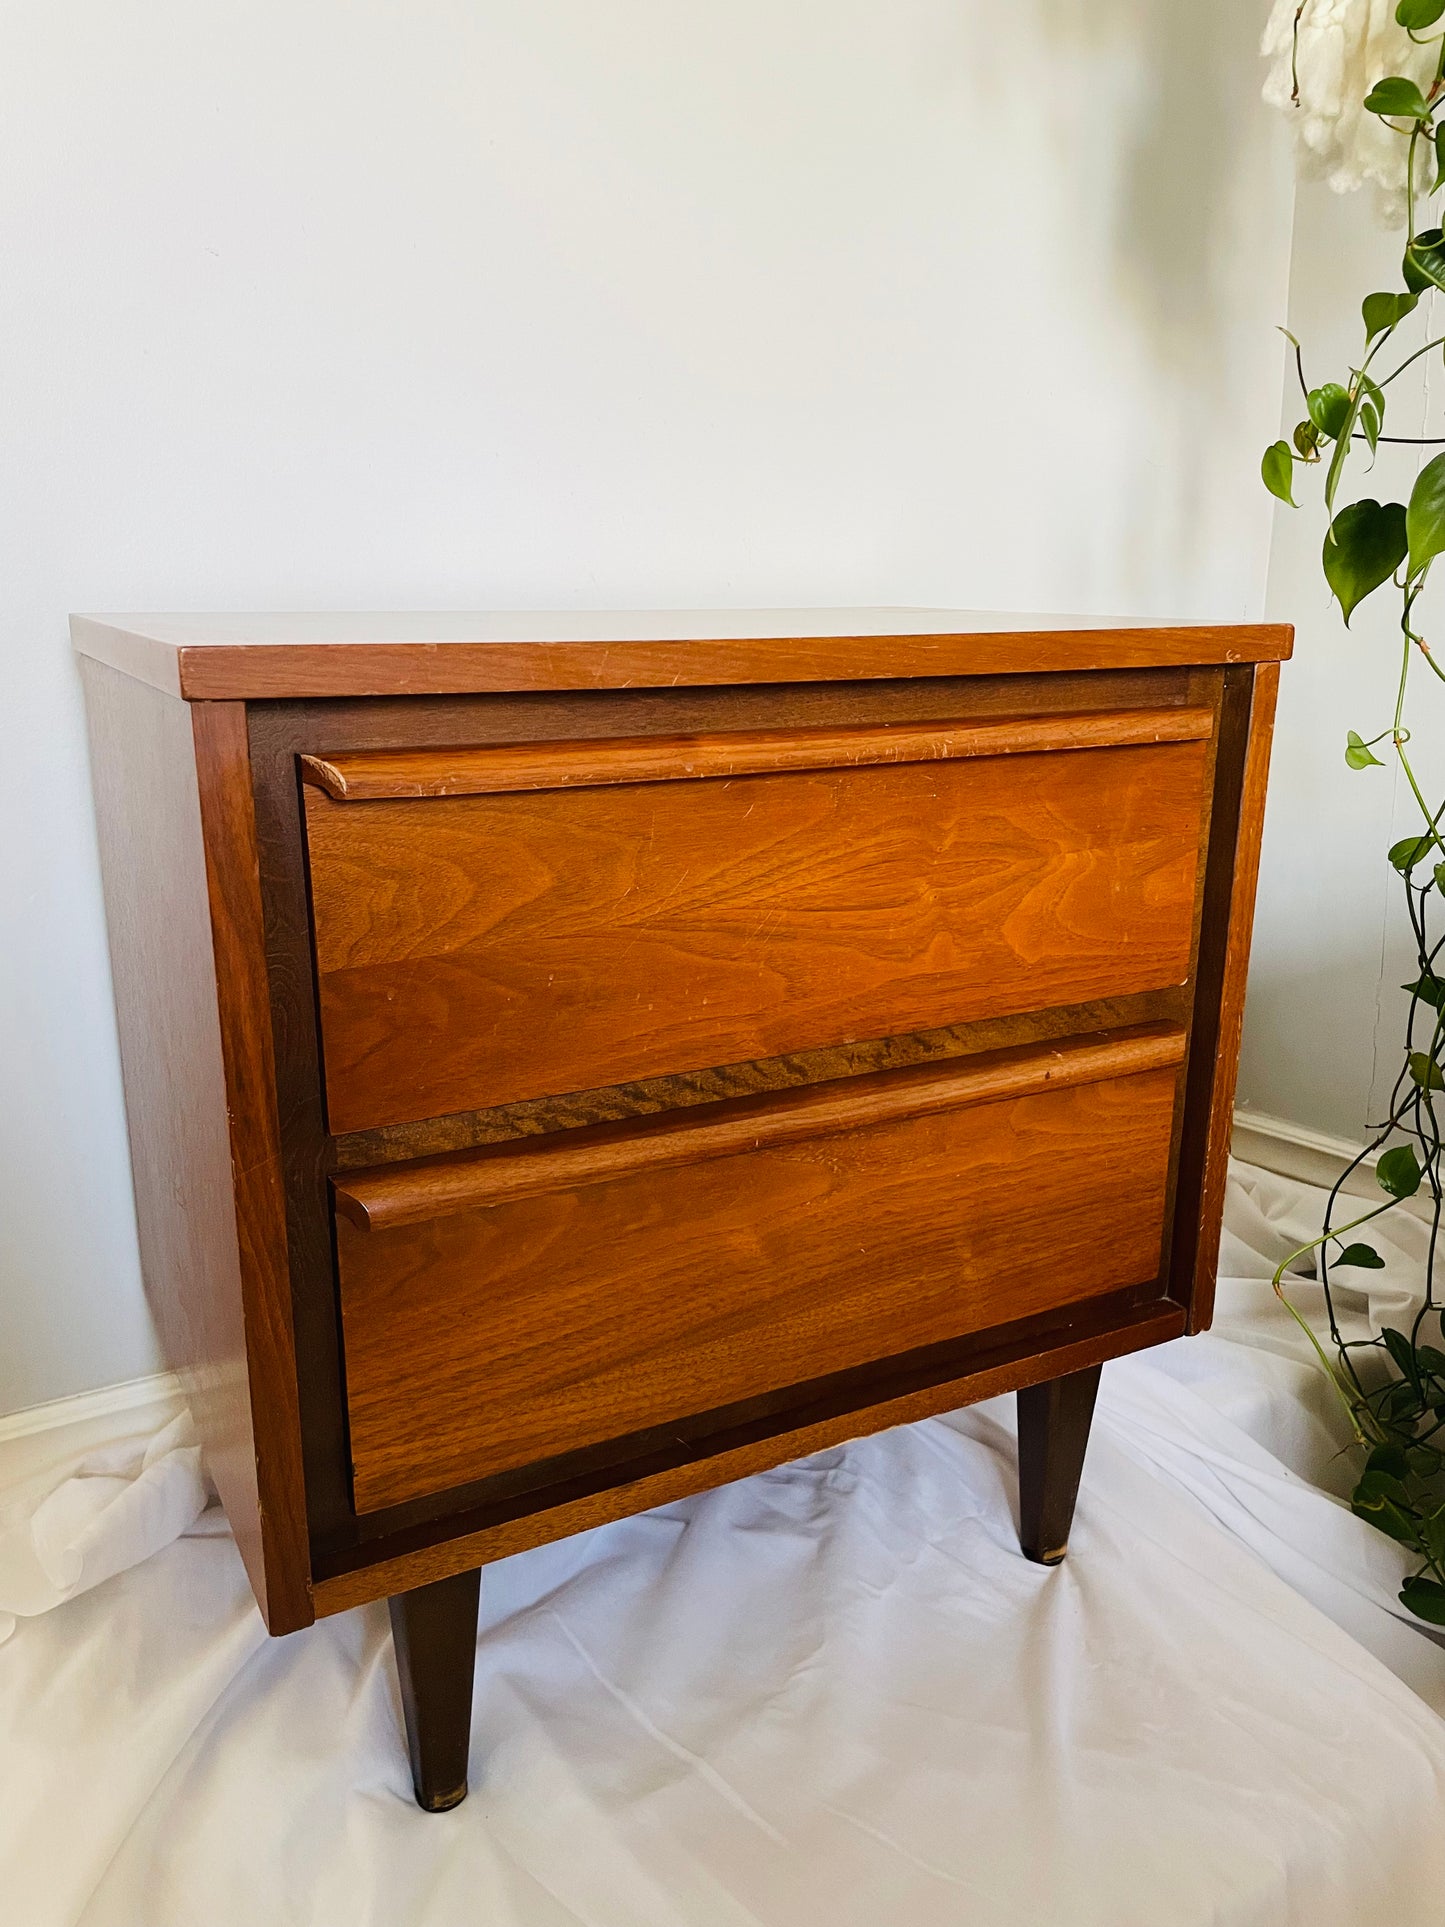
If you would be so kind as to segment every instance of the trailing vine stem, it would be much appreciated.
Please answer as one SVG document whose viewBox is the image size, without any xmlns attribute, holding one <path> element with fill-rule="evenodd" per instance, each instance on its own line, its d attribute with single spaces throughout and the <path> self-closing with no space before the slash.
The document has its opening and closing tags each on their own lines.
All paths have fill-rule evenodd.
<svg viewBox="0 0 1445 1927">
<path fill-rule="evenodd" d="M 1400 598 L 1400 651 L 1389 724 L 1368 738 L 1348 732 L 1344 760 L 1354 772 L 1386 767 L 1374 749 L 1386 744 L 1419 813 L 1418 827 L 1387 852 L 1402 894 L 1415 952 L 1399 1066 L 1383 1116 L 1370 1127 L 1368 1143 L 1330 1189 L 1319 1234 L 1290 1253 L 1274 1271 L 1273 1289 L 1302 1330 L 1348 1416 L 1354 1447 L 1361 1456 L 1352 1509 L 1410 1549 L 1418 1563 L 1400 1598 L 1420 1618 L 1445 1626 L 1445 1349 L 1445 1313 L 1436 1283 L 1445 1205 L 1445 963 L 1445 798 L 1431 806 L 1410 749 L 1411 670 L 1420 665 L 1445 682 L 1417 612 L 1436 558 L 1445 552 L 1445 453 L 1423 465 L 1404 504 L 1363 497 L 1336 509 L 1351 458 L 1362 441 L 1373 458 L 1381 441 L 1425 447 L 1445 441 L 1445 435 L 1384 435 L 1388 389 L 1409 367 L 1445 347 L 1445 334 L 1403 352 L 1401 332 L 1415 321 L 1423 298 L 1445 288 L 1445 235 L 1440 226 L 1420 226 L 1419 209 L 1445 189 L 1445 0 L 1398 0 L 1394 17 L 1415 45 L 1434 48 L 1433 74 L 1427 87 L 1400 74 L 1375 82 L 1363 104 L 1405 142 L 1406 234 L 1399 288 L 1370 294 L 1363 300 L 1364 347 L 1346 379 L 1309 386 L 1301 343 L 1289 335 L 1306 412 L 1290 439 L 1278 441 L 1263 456 L 1262 478 L 1272 493 L 1293 507 L 1296 471 L 1320 466 L 1327 517 L 1321 566 L 1346 623 L 1364 598 L 1386 589 Z M 1427 1225 L 1424 1295 L 1407 1331 L 1386 1327 L 1375 1336 L 1352 1336 L 1345 1305 L 1349 1272 L 1380 1270 L 1386 1262 L 1371 1243 L 1350 1236 L 1414 1200 Z M 1328 1345 L 1290 1296 L 1290 1283 L 1310 1264 L 1323 1298 Z M 1372 1171 L 1380 1192 L 1372 1205 L 1354 1195 Z M 1301 0 L 1294 19 L 1296 77 L 1299 34 L 1313 0 Z"/>
</svg>

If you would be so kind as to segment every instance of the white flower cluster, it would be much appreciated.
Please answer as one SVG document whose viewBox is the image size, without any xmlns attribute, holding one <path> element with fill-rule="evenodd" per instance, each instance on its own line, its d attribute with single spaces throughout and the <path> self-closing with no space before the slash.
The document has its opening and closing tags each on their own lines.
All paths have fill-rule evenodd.
<svg viewBox="0 0 1445 1927">
<path fill-rule="evenodd" d="M 1369 183 L 1375 187 L 1381 220 L 1394 227 L 1404 224 L 1408 141 L 1362 105 L 1366 95 L 1381 78 L 1400 74 L 1427 88 L 1433 77 L 1437 48 L 1417 44 L 1395 20 L 1395 0 L 1276 0 L 1261 45 L 1272 65 L 1263 90 L 1265 101 L 1285 111 L 1294 122 L 1301 173 L 1325 180 L 1341 194 Z M 1435 162 L 1427 141 L 1418 143 L 1417 189 L 1428 188 Z"/>
</svg>

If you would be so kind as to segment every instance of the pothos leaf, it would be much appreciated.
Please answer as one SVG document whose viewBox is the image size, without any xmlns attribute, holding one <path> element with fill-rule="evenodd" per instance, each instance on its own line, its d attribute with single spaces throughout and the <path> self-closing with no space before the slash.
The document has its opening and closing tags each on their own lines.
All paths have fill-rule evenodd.
<svg viewBox="0 0 1445 1927">
<path fill-rule="evenodd" d="M 1378 81 L 1362 103 L 1368 111 L 1384 117 L 1420 120 L 1428 117 L 1429 110 L 1418 86 L 1413 80 L 1400 76 L 1391 76 Z"/>
<path fill-rule="evenodd" d="M 1347 1247 L 1335 1258 L 1331 1261 L 1334 1267 L 1349 1266 L 1368 1269 L 1384 1269 L 1385 1261 L 1374 1249 L 1362 1243 L 1353 1243 Z"/>
<path fill-rule="evenodd" d="M 1422 1090 L 1445 1089 L 1445 1073 L 1427 1052 L 1410 1052 L 1408 1056 L 1408 1067 L 1411 1078 Z"/>
<path fill-rule="evenodd" d="M 1396 325 L 1414 309 L 1418 302 L 1419 294 L 1411 293 L 1377 292 L 1366 296 L 1361 306 L 1367 343 L 1377 335 Z M 1441 0 L 1441 6 L 1445 9 L 1445 0 Z"/>
<path fill-rule="evenodd" d="M 1319 431 L 1312 422 L 1307 419 L 1297 424 L 1293 432 L 1293 445 L 1301 459 L 1308 461 L 1317 460 L 1320 440 Z"/>
<path fill-rule="evenodd" d="M 1419 1380 L 1413 1345 L 1408 1337 L 1397 1329 L 1384 1327 L 1380 1333 L 1385 1346 L 1402 1377 L 1414 1385 Z"/>
<path fill-rule="evenodd" d="M 1422 1575 L 1405 1580 L 1399 1596 L 1402 1603 L 1417 1617 L 1431 1624 L 1445 1626 L 1445 1586 Z"/>
<path fill-rule="evenodd" d="M 1431 974 L 1422 976 L 1414 982 L 1400 986 L 1418 1000 L 1438 1010 L 1445 1008 L 1445 981 Z"/>
<path fill-rule="evenodd" d="M 1410 31 L 1419 31 L 1432 25 L 1445 13 L 1445 0 L 1399 0 L 1394 13 L 1398 24 Z"/>
<path fill-rule="evenodd" d="M 1392 845 L 1388 852 L 1388 861 L 1402 875 L 1408 875 L 1412 868 L 1427 855 L 1434 846 L 1435 839 L 1432 834 L 1404 838 Z"/>
<path fill-rule="evenodd" d="M 1381 426 L 1378 412 L 1371 402 L 1363 402 L 1360 409 L 1360 421 L 1372 456 L 1376 454 Z"/>
<path fill-rule="evenodd" d="M 1422 1174 L 1412 1146 L 1406 1144 L 1389 1149 L 1379 1158 L 1376 1168 L 1377 1183 L 1389 1194 L 1401 1200 L 1413 1196 L 1419 1190 Z"/>
<path fill-rule="evenodd" d="M 1347 742 L 1345 757 L 1348 768 L 1359 770 L 1371 766 L 1384 767 L 1382 760 L 1375 756 L 1356 731 L 1351 730 L 1347 734 Z"/>
<path fill-rule="evenodd" d="M 1431 189 L 1432 193 L 1439 191 L 1440 187 L 1445 184 L 1445 121 L 1441 121 L 1436 127 L 1434 141 L 1436 160 L 1436 176 Z M 1445 6 L 1445 0 L 1441 3 Z"/>
<path fill-rule="evenodd" d="M 1292 507 L 1297 506 L 1292 495 L 1293 456 L 1289 444 L 1281 439 L 1265 450 L 1261 465 L 1261 476 L 1268 491 L 1277 498 Z"/>
<path fill-rule="evenodd" d="M 1345 387 L 1336 382 L 1330 382 L 1308 392 L 1307 401 L 1308 414 L 1323 438 L 1333 440 L 1339 435 L 1350 413 L 1350 396 Z"/>
<path fill-rule="evenodd" d="M 1438 227 L 1419 232 L 1408 245 L 1402 263 L 1402 275 L 1408 289 L 1418 294 L 1432 287 L 1445 288 L 1445 235 Z"/>
<path fill-rule="evenodd" d="M 1346 626 L 1357 604 L 1393 575 L 1407 554 L 1406 510 L 1398 503 L 1383 504 L 1368 498 L 1348 506 L 1335 517 L 1325 539 L 1322 560 L 1326 581 L 1340 602 Z"/>
<path fill-rule="evenodd" d="M 1352 1511 L 1395 1539 L 1406 1544 L 1415 1544 L 1416 1532 L 1414 1522 L 1395 1502 L 1385 1496 L 1372 1494 L 1364 1497 L 1356 1496 L 1351 1501 Z"/>
<path fill-rule="evenodd" d="M 1445 452 L 1428 462 L 1417 476 L 1406 512 L 1410 577 L 1417 577 L 1445 547 Z"/>
</svg>

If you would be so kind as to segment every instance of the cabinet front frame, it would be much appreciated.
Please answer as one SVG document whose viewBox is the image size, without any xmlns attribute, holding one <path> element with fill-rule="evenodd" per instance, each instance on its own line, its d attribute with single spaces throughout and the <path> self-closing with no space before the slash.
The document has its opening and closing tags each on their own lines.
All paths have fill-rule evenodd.
<svg viewBox="0 0 1445 1927">
<path fill-rule="evenodd" d="M 1234 1077 L 1221 1105 L 1220 1048 L 1227 1050 L 1242 986 L 1237 908 L 1254 881 L 1237 873 L 1236 845 L 1251 851 L 1276 666 L 1245 666 L 617 692 L 250 702 L 247 707 L 285 1187 L 290 1279 L 303 1431 L 304 1480 L 317 1611 L 332 1611 L 422 1579 L 660 1501 L 673 1488 L 693 1490 L 807 1449 L 823 1428 L 855 1418 L 854 1432 L 916 1415 L 951 1385 L 967 1383 L 969 1397 L 1046 1377 L 1207 1322 L 1214 1252 L 1197 1227 L 1222 1178 L 1219 1147 Z M 673 1472 L 644 1462 L 600 1471 L 581 1495 L 530 1493 L 480 1509 L 466 1488 L 361 1520 L 352 1509 L 329 1182 L 343 1165 L 374 1160 L 326 1134 L 322 1107 L 315 977 L 303 844 L 299 757 L 321 751 L 385 751 L 477 741 L 537 742 L 743 730 L 1203 704 L 1215 710 L 1210 791 L 1198 877 L 1193 974 L 1183 1000 L 1104 1013 L 1102 1023 L 1178 1015 L 1192 1030 L 1174 1131 L 1164 1259 L 1156 1286 L 1097 1307 L 1089 1330 L 1059 1319 L 1029 1320 L 1019 1333 L 987 1333 L 914 1370 L 916 1384 L 891 1366 L 837 1389 L 832 1408 L 823 1392 L 805 1409 L 745 1415 Z M 427 1124 L 393 1133 L 381 1156 L 413 1156 L 438 1148 Z M 1047 1023 L 1022 1021 L 1020 1038 L 1049 1034 Z M 508 1120 L 509 1129 L 549 1129 L 545 1121 Z M 1006 1043 L 996 1026 L 974 1049 Z"/>
</svg>

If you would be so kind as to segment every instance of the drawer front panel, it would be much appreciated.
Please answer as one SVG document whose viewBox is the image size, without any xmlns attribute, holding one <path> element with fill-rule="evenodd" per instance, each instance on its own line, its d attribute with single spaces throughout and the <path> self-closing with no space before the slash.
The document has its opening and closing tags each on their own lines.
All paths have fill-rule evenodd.
<svg viewBox="0 0 1445 1927">
<path fill-rule="evenodd" d="M 1016 1096 L 950 1103 L 861 1125 L 800 1138 L 771 1126 L 763 1103 L 757 1148 L 674 1163 L 654 1130 L 636 1167 L 617 1175 L 606 1160 L 579 1176 L 577 1155 L 544 1140 L 518 1154 L 496 1192 L 499 1202 L 431 1218 L 377 1211 L 374 1228 L 337 1216 L 340 1283 L 356 1505 L 365 1512 L 1154 1278 L 1160 1263 L 1179 1041 L 1151 1053 L 1157 1068 Z M 418 1173 L 420 1210 L 446 1190 Z M 408 1177 L 383 1175 L 405 1202 Z M 849 1081 L 876 1087 L 913 1072 Z"/>
<path fill-rule="evenodd" d="M 671 781 L 602 781 L 591 787 L 341 801 L 308 786 L 307 825 L 329 1127 L 348 1131 L 1177 984 L 1187 977 L 1209 745 L 1194 741 Z"/>
</svg>

